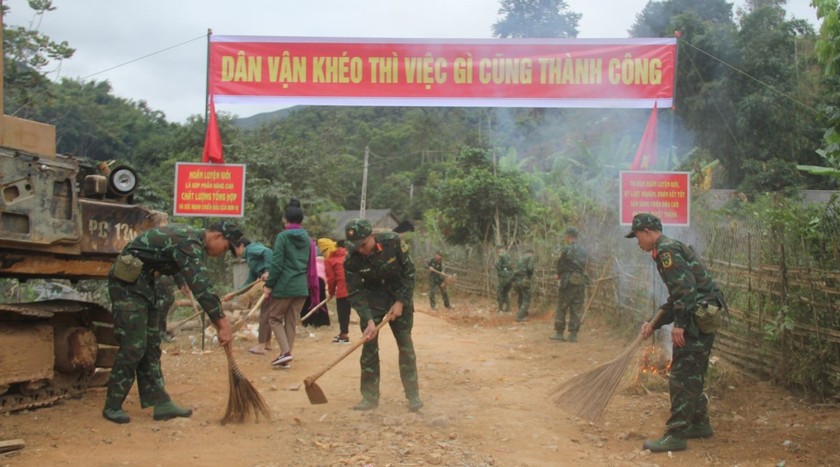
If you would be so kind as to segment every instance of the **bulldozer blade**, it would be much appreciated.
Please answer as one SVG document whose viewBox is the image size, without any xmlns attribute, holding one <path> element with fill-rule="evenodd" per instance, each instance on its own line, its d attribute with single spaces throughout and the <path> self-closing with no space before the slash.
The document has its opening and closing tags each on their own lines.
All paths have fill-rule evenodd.
<svg viewBox="0 0 840 467">
<path fill-rule="evenodd" d="M 314 405 L 319 404 L 324 404 L 328 402 L 327 398 L 323 391 L 317 384 L 315 381 L 305 380 L 305 390 L 310 403 Z"/>
</svg>

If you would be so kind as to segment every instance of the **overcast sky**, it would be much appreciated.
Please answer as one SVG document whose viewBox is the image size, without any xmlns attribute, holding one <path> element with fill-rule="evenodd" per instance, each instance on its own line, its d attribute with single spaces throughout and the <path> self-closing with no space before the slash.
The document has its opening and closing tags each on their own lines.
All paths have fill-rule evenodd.
<svg viewBox="0 0 840 467">
<path fill-rule="evenodd" d="M 50 76 L 109 80 L 117 96 L 137 101 L 145 100 L 151 108 L 164 111 L 169 121 L 182 123 L 190 115 L 204 113 L 207 30 L 219 35 L 411 38 L 491 38 L 491 25 L 498 19 L 499 0 L 213 0 L 53 0 L 56 10 L 46 14 L 40 24 L 32 25 L 56 41 L 67 41 L 77 52 Z M 582 13 L 579 38 L 623 38 L 648 0 L 566 0 L 571 11 Z M 7 24 L 28 27 L 34 18 L 25 0 L 3 0 L 12 11 L 6 18 Z M 816 17 L 809 0 L 788 0 L 788 11 L 795 17 L 809 20 L 816 25 Z M 218 105 L 217 109 L 245 116 L 276 109 L 238 105 Z M 172 48 L 147 58 L 140 58 L 167 48 Z M 133 60 L 138 61 L 109 70 L 116 66 Z"/>
</svg>

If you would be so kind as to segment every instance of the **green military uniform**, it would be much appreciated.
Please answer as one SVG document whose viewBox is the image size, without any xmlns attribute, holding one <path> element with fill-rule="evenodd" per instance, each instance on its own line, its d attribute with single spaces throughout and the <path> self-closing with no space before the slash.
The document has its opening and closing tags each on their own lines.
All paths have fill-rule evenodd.
<svg viewBox="0 0 840 467">
<path fill-rule="evenodd" d="M 398 345 L 400 375 L 405 394 L 412 410 L 420 409 L 419 390 L 416 357 L 411 334 L 414 314 L 413 297 L 415 270 L 407 245 L 395 232 L 374 233 L 375 245 L 369 254 L 363 255 L 353 246 L 353 242 L 363 241 L 372 231 L 370 224 L 365 218 L 349 222 L 345 229 L 349 253 L 344 264 L 347 287 L 352 306 L 359 315 L 360 327 L 363 332 L 371 319 L 376 324 L 380 323 L 395 302 L 400 301 L 403 305 L 402 316 L 388 323 Z M 361 371 L 360 390 L 364 400 L 356 407 L 361 410 L 376 407 L 379 399 L 380 369 L 378 336 L 364 344 L 360 359 Z"/>
<path fill-rule="evenodd" d="M 704 334 L 698 326 L 697 314 L 700 309 L 719 308 L 725 305 L 723 296 L 712 276 L 693 249 L 678 241 L 661 234 L 656 240 L 651 253 L 660 276 L 667 287 L 669 295 L 666 303 L 660 307 L 665 313 L 652 327 L 657 328 L 673 322 L 675 328 L 683 329 L 685 345 L 681 347 L 674 346 L 669 381 L 671 413 L 666 425 L 666 434 L 662 439 L 645 442 L 645 448 L 658 452 L 685 449 L 685 439 L 712 436 L 707 407 L 708 400 L 703 392 L 705 375 L 708 368 L 711 351 L 715 338 L 714 329 Z M 648 229 L 661 232 L 662 228 L 660 220 L 651 214 L 644 213 L 636 215 L 628 238 L 634 237 L 637 231 Z"/>
<path fill-rule="evenodd" d="M 513 280 L 513 286 L 514 290 L 517 294 L 518 300 L 518 308 L 517 321 L 523 321 L 528 316 L 528 312 L 531 296 L 532 278 L 535 266 L 535 260 L 533 252 L 529 251 L 518 260 Z"/>
<path fill-rule="evenodd" d="M 673 322 L 675 327 L 685 329 L 685 346 L 673 348 L 673 360 L 669 378 L 669 386 L 671 402 L 671 416 L 666 425 L 667 431 L 678 433 L 693 424 L 708 424 L 707 399 L 703 392 L 705 375 L 707 371 L 712 347 L 715 339 L 715 333 L 701 333 L 694 318 L 699 304 L 704 302 L 719 305 L 720 290 L 708 271 L 694 251 L 680 242 L 662 235 L 657 241 L 653 254 L 657 269 L 669 292 L 668 300 L 662 307 L 665 311 L 664 317 L 656 324 L 656 328 Z"/>
<path fill-rule="evenodd" d="M 165 319 L 166 310 L 162 309 L 169 298 L 158 295 L 162 293 L 172 294 L 156 286 L 156 279 L 163 275 L 180 274 L 201 306 L 214 323 L 223 317 L 220 300 L 213 290 L 206 265 L 205 230 L 186 226 L 170 225 L 143 232 L 125 247 L 122 253 L 142 260 L 142 271 L 133 283 L 115 277 L 116 261 L 109 273 L 108 287 L 111 300 L 115 332 L 120 346 L 109 379 L 105 405 L 106 410 L 119 411 L 136 377 L 142 408 L 170 402 L 170 398 L 164 388 L 160 362 L 161 324 Z"/>
<path fill-rule="evenodd" d="M 439 288 L 443 299 L 444 305 L 447 309 L 451 307 L 448 292 L 445 284 L 445 277 L 436 272 L 430 271 L 429 276 L 429 280 L 430 288 L 429 292 L 430 306 L 434 310 L 436 306 L 436 292 Z M 439 272 L 443 272 L 443 260 L 436 255 L 427 264 L 427 268 L 431 268 Z"/>
<path fill-rule="evenodd" d="M 587 257 L 585 250 L 574 240 L 564 247 L 556 263 L 556 275 L 560 278 L 558 298 L 554 328 L 556 332 L 556 338 L 561 341 L 566 328 L 566 316 L 568 311 L 568 328 L 570 332 L 570 340 L 575 341 L 580 327 L 581 313 L 585 298 L 585 290 L 587 279 L 585 270 Z M 577 230 L 567 229 L 567 236 L 573 236 L 570 238 L 577 238 Z"/>
<path fill-rule="evenodd" d="M 499 247 L 499 251 L 495 266 L 497 277 L 497 300 L 499 313 L 506 312 L 510 312 L 510 304 L 509 293 L 513 283 L 514 268 L 512 259 L 508 253 Z"/>
<path fill-rule="evenodd" d="M 170 311 L 175 300 L 174 292 L 178 286 L 173 276 L 160 276 L 155 283 L 155 290 L 156 302 L 155 306 L 159 312 L 159 324 L 158 328 L 162 339 L 165 335 L 167 330 L 167 318 Z"/>
</svg>

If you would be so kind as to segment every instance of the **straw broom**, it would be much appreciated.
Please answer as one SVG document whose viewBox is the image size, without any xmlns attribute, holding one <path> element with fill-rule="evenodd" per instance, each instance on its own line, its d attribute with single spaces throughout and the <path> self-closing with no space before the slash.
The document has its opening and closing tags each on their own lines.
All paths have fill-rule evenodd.
<svg viewBox="0 0 840 467">
<path fill-rule="evenodd" d="M 225 414 L 221 421 L 222 426 L 228 423 L 242 423 L 252 413 L 257 421 L 261 413 L 267 420 L 271 420 L 270 410 L 261 395 L 248 379 L 244 375 L 236 363 L 233 354 L 232 345 L 229 341 L 224 347 L 228 363 L 229 377 L 229 393 L 227 406 Z M 191 296 L 193 308 L 199 311 L 199 306 L 195 298 Z"/>
<path fill-rule="evenodd" d="M 240 370 L 234 359 L 231 344 L 229 343 L 224 346 L 228 362 L 229 374 L 229 394 L 226 412 L 221 421 L 222 426 L 228 423 L 232 423 L 241 424 L 251 413 L 258 421 L 261 413 L 267 420 L 271 420 L 270 410 L 261 395 Z"/>
<path fill-rule="evenodd" d="M 616 391 L 629 365 L 633 361 L 638 347 L 643 339 L 641 332 L 633 342 L 621 355 L 610 361 L 585 373 L 576 376 L 562 384 L 552 391 L 554 403 L 568 413 L 591 422 L 597 421 L 603 413 L 607 405 Z M 661 308 L 650 322 L 652 326 L 658 321 L 663 313 Z"/>
</svg>

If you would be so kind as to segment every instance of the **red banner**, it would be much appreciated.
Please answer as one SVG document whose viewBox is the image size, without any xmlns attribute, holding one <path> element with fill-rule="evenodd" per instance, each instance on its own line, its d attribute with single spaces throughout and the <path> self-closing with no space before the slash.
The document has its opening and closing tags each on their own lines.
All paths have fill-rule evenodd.
<svg viewBox="0 0 840 467">
<path fill-rule="evenodd" d="M 651 213 L 659 217 L 663 225 L 680 226 L 688 226 L 690 222 L 690 172 L 650 172 L 628 171 L 620 173 L 621 203 L 620 219 L 622 225 L 630 225 L 635 215 L 639 213 Z"/>
<path fill-rule="evenodd" d="M 226 217 L 244 217 L 244 207 L 245 165 L 240 164 L 187 163 L 178 162 L 176 166 L 175 185 L 175 194 L 173 216 L 203 216 Z"/>
<path fill-rule="evenodd" d="M 358 39 L 232 36 L 210 36 L 210 92 L 218 103 L 341 105 L 545 107 L 595 107 L 636 108 L 671 107 L 674 88 L 676 39 L 556 39 L 458 40 Z"/>
</svg>

